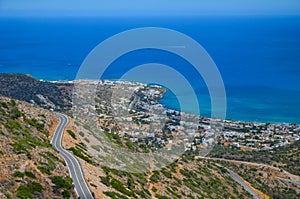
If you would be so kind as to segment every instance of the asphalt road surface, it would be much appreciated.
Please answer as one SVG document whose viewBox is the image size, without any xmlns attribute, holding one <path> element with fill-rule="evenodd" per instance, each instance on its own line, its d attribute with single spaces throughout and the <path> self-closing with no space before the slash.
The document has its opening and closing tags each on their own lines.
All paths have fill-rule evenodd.
<svg viewBox="0 0 300 199">
<path fill-rule="evenodd" d="M 80 164 L 73 154 L 63 149 L 61 143 L 64 130 L 69 121 L 67 116 L 63 115 L 64 114 L 57 113 L 58 117 L 59 115 L 60 122 L 57 127 L 54 133 L 53 137 L 51 141 L 52 146 L 61 154 L 65 161 L 68 167 L 70 173 L 73 180 L 73 183 L 75 187 L 75 190 L 80 199 L 92 199 L 94 198 L 83 176 L 83 173 Z"/>
<path fill-rule="evenodd" d="M 280 180 L 286 183 L 292 184 L 296 186 L 299 186 L 300 188 L 300 182 L 289 180 L 290 179 L 279 178 Z"/>
<path fill-rule="evenodd" d="M 235 181 L 245 188 L 245 190 L 251 194 L 254 198 L 255 199 L 261 199 L 256 192 L 252 189 L 246 184 L 244 182 L 240 177 L 231 170 L 227 169 L 228 172 Z"/>
</svg>

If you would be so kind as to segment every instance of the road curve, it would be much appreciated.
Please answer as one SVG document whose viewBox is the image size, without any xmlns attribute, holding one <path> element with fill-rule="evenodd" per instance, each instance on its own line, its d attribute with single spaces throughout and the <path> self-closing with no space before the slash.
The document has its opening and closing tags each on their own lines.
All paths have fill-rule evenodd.
<svg viewBox="0 0 300 199">
<path fill-rule="evenodd" d="M 60 122 L 57 127 L 54 133 L 53 137 L 51 141 L 52 146 L 61 154 L 65 161 L 67 165 L 72 179 L 75 187 L 75 190 L 77 194 L 80 199 L 94 199 L 94 198 L 83 176 L 83 173 L 80 164 L 76 158 L 69 152 L 64 149 L 63 148 L 61 144 L 64 131 L 65 128 L 69 121 L 67 116 L 63 115 L 64 114 L 57 113 L 58 117 L 59 115 Z"/>
<path fill-rule="evenodd" d="M 250 193 L 253 197 L 255 199 L 261 199 L 257 193 L 250 187 L 235 173 L 232 170 L 228 169 L 227 170 L 228 172 L 235 181 L 245 188 L 246 191 Z"/>
</svg>

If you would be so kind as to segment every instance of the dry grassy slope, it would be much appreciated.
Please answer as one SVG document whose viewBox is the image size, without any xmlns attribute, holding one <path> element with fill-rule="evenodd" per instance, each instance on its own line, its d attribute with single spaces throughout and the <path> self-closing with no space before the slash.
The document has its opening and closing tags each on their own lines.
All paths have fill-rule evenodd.
<svg viewBox="0 0 300 199">
<path fill-rule="evenodd" d="M 74 197 L 76 196 L 73 189 L 69 187 L 71 183 L 67 176 L 69 176 L 67 168 L 63 160 L 57 152 L 51 147 L 50 140 L 52 134 L 58 122 L 57 118 L 54 113 L 41 108 L 38 108 L 28 103 L 14 100 L 0 96 L 0 184 L 0 197 L 7 198 L 37 198 L 63 198 L 62 193 L 67 197 L 69 192 Z M 60 176 L 63 178 L 56 177 L 56 184 L 52 183 L 53 176 Z"/>
<path fill-rule="evenodd" d="M 195 160 L 189 156 L 181 159 L 177 162 L 160 171 L 137 174 L 128 173 L 113 169 L 89 164 L 83 160 L 80 160 L 84 170 L 86 179 L 91 189 L 95 194 L 96 198 L 156 198 L 160 199 L 175 198 L 252 198 L 244 189 L 231 178 L 222 165 L 233 170 L 250 183 L 249 185 L 256 189 L 262 197 L 279 198 L 299 198 L 299 188 L 279 181 L 277 177 L 289 178 L 293 180 L 299 180 L 293 176 L 277 168 L 265 167 L 255 163 L 244 163 L 242 164 L 238 161 L 231 161 L 227 163 L 223 160 L 205 159 L 199 159 Z M 89 153 L 89 145 L 93 145 L 93 140 L 87 131 L 75 125 L 72 119 L 67 129 L 71 129 L 75 134 L 76 139 L 72 138 L 67 132 L 64 136 L 64 145 L 66 148 L 75 147 L 87 155 L 98 155 Z"/>
<path fill-rule="evenodd" d="M 83 166 L 85 177 L 91 189 L 97 198 L 156 198 L 160 199 L 177 198 L 252 198 L 243 188 L 232 179 L 226 171 L 212 161 L 208 160 L 195 160 L 189 157 L 185 157 L 163 169 L 161 171 L 144 173 L 129 173 L 101 166 L 96 164 L 92 165 L 81 159 L 79 160 Z M 73 120 L 71 119 L 67 129 L 72 130 L 75 135 L 75 139 L 68 133 L 64 133 L 63 144 L 65 148 L 75 147 L 85 155 L 89 155 L 87 148 L 93 143 L 92 139 L 88 135 L 87 130 L 82 133 L 83 129 L 75 125 Z"/>
<path fill-rule="evenodd" d="M 268 166 L 261 164 L 244 162 L 240 161 L 228 160 L 214 160 L 214 162 L 219 163 L 233 170 L 240 176 L 245 180 L 250 183 L 252 187 L 253 187 L 260 192 L 262 192 L 271 198 L 278 199 L 296 199 L 300 198 L 300 188 L 296 186 L 291 184 L 285 183 L 279 180 L 278 177 L 288 179 L 299 182 L 300 177 L 289 173 L 281 169 L 270 166 Z"/>
</svg>

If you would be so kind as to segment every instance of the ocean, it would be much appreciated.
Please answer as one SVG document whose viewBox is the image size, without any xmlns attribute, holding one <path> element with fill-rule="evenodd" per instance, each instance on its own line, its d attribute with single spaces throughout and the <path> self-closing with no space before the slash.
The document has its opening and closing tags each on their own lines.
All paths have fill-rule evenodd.
<svg viewBox="0 0 300 199">
<path fill-rule="evenodd" d="M 120 32 L 134 28 L 147 27 L 160 27 L 172 29 L 183 33 L 191 37 L 204 47 L 216 64 L 224 81 L 227 99 L 227 109 L 226 118 L 235 120 L 280 123 L 300 123 L 300 17 L 286 16 L 197 16 L 191 17 L 101 17 L 96 18 L 86 17 L 79 18 L 71 17 L 58 18 L 52 17 L 37 18 L 5 17 L 0 18 L 0 73 L 23 73 L 30 74 L 35 78 L 47 80 L 73 80 L 83 60 L 94 47 L 107 38 Z M 199 76 L 195 76 L 188 62 L 173 54 L 162 50 L 144 49 L 125 54 L 113 62 L 102 78 L 107 79 L 118 79 L 126 71 L 138 65 L 148 63 L 161 63 L 177 69 L 191 82 L 199 100 L 201 115 L 211 117 L 211 101 L 206 86 Z M 169 90 L 161 101 L 168 108 L 180 109 L 176 95 Z M 194 108 L 190 107 L 185 111 L 193 113 Z M 184 97 L 189 98 L 189 93 L 183 93 Z M 168 74 L 159 74 L 163 77 L 168 78 Z"/>
</svg>

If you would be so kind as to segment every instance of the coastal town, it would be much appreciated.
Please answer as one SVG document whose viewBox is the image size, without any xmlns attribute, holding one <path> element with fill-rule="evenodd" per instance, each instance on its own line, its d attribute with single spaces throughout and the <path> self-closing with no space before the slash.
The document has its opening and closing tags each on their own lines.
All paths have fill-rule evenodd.
<svg viewBox="0 0 300 199">
<path fill-rule="evenodd" d="M 201 153 L 201 151 L 206 151 L 217 143 L 234 148 L 250 151 L 272 151 L 272 149 L 284 146 L 294 142 L 300 139 L 300 125 L 294 124 L 276 124 L 253 122 L 247 122 L 217 119 L 198 116 L 166 108 L 159 101 L 163 96 L 167 89 L 157 85 L 148 85 L 134 82 L 101 80 L 102 81 L 79 81 L 74 83 L 82 86 L 79 93 L 75 93 L 76 96 L 81 95 L 82 102 L 72 105 L 80 109 L 80 114 L 93 115 L 95 121 L 97 120 L 98 124 L 97 128 L 111 134 L 118 135 L 121 139 L 126 140 L 139 146 L 145 151 L 154 151 L 164 147 L 168 150 L 182 146 L 184 151 L 192 151 Z M 91 93 L 92 91 L 88 85 L 93 85 L 93 89 L 97 88 L 97 94 L 95 99 L 84 97 L 85 93 Z M 94 100 L 96 104 L 93 103 L 86 99 Z"/>
</svg>

